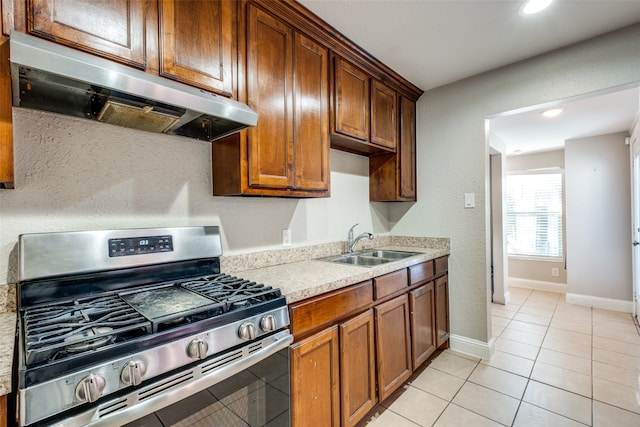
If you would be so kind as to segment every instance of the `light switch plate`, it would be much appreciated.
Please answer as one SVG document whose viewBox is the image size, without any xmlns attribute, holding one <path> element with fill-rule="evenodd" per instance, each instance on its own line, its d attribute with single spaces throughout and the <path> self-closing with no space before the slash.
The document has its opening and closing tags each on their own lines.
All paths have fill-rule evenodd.
<svg viewBox="0 0 640 427">
<path fill-rule="evenodd" d="M 475 193 L 465 193 L 464 198 L 464 208 L 475 208 Z"/>
</svg>

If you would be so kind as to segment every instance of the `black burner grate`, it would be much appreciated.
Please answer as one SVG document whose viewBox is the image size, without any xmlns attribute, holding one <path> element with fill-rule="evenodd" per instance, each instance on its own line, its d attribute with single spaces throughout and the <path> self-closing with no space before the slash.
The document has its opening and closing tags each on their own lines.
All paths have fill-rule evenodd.
<svg viewBox="0 0 640 427">
<path fill-rule="evenodd" d="M 244 279 L 222 273 L 197 279 L 178 282 L 177 285 L 197 293 L 213 300 L 217 302 L 225 304 L 225 311 L 232 311 L 275 299 L 281 296 L 280 290 L 268 286 Z"/>
<path fill-rule="evenodd" d="M 101 347 L 115 342 L 150 333 L 151 325 L 146 319 L 116 295 L 104 295 L 30 308 L 24 311 L 23 319 L 26 357 L 27 365 L 37 364 L 51 360 L 56 360 L 72 354 Z"/>
</svg>

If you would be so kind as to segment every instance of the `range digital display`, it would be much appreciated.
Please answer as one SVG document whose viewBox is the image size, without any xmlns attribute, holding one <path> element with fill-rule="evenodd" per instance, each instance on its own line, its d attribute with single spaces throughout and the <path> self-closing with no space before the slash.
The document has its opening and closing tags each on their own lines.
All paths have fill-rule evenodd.
<svg viewBox="0 0 640 427">
<path fill-rule="evenodd" d="M 166 235 L 164 236 L 137 237 L 131 238 L 109 239 L 109 256 L 114 257 L 138 255 L 173 251 L 172 235 Z"/>
</svg>

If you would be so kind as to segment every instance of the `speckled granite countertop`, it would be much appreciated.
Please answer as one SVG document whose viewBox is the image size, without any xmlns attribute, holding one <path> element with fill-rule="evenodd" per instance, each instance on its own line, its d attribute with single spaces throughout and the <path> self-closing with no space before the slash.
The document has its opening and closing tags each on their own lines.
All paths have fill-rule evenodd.
<svg viewBox="0 0 640 427">
<path fill-rule="evenodd" d="M 11 377 L 16 327 L 16 308 L 15 285 L 0 285 L 0 396 L 10 393 L 12 388 L 12 381 Z"/>
<path fill-rule="evenodd" d="M 289 304 L 298 301 L 363 281 L 419 263 L 449 254 L 449 249 L 428 249 L 424 248 L 388 246 L 383 248 L 398 250 L 417 252 L 422 254 L 372 267 L 355 266 L 347 264 L 336 263 L 320 260 L 311 260 L 285 264 L 252 270 L 243 271 L 236 274 L 243 278 L 279 288 Z"/>
<path fill-rule="evenodd" d="M 341 246 L 321 245 L 303 248 L 294 255 L 287 250 L 265 252 L 261 259 L 269 258 L 273 260 L 283 257 L 288 258 L 277 265 L 263 266 L 256 257 L 261 253 L 252 254 L 251 258 L 243 256 L 231 257 L 222 260 L 222 272 L 232 274 L 243 278 L 279 288 L 290 303 L 337 289 L 416 264 L 450 254 L 449 239 L 439 238 L 424 238 L 389 236 L 383 236 L 374 240 L 376 249 L 389 249 L 421 253 L 418 255 L 372 267 L 367 267 L 328 262 L 317 258 L 330 257 L 345 252 Z M 303 259 L 296 260 L 295 256 L 303 255 Z"/>
</svg>

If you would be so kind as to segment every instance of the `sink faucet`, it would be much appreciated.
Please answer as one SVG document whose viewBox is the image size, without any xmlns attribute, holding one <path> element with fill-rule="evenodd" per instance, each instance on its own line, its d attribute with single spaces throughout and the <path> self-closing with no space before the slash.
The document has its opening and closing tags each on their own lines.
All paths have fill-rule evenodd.
<svg viewBox="0 0 640 427">
<path fill-rule="evenodd" d="M 354 248 L 358 241 L 364 238 L 369 238 L 367 239 L 372 240 L 374 239 L 374 235 L 372 233 L 364 232 L 359 235 L 355 238 L 353 236 L 353 232 L 354 228 L 359 224 L 355 224 L 349 229 L 348 233 L 348 237 L 347 241 L 348 245 L 348 250 L 349 254 L 353 253 Z"/>
</svg>

